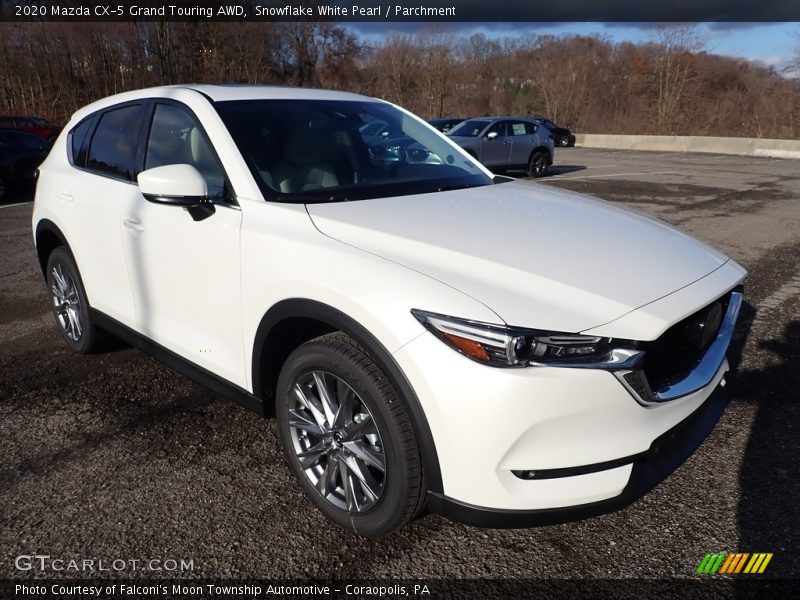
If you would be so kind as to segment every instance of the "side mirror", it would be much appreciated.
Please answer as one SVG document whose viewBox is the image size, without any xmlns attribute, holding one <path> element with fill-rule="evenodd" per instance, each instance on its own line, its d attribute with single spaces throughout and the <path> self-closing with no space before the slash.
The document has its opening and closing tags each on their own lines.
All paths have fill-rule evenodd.
<svg viewBox="0 0 800 600">
<path fill-rule="evenodd" d="M 187 164 L 176 164 L 152 168 L 141 172 L 137 178 L 140 191 L 146 200 L 156 203 L 187 207 L 197 206 L 208 201 L 207 182 L 196 168 Z"/>
<path fill-rule="evenodd" d="M 493 132 L 489 132 L 485 137 L 486 141 L 490 141 L 498 137 L 498 132 L 496 131 L 491 131 Z"/>
</svg>

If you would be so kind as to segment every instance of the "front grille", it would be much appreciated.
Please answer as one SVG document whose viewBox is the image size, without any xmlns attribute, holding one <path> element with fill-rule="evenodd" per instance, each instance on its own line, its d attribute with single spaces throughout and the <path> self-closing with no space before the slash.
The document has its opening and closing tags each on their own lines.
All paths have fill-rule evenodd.
<svg viewBox="0 0 800 600">
<path fill-rule="evenodd" d="M 643 370 L 650 387 L 656 393 L 685 378 L 698 364 L 716 337 L 729 303 L 731 295 L 729 293 L 671 327 L 656 340 L 644 345 L 645 353 Z"/>
</svg>

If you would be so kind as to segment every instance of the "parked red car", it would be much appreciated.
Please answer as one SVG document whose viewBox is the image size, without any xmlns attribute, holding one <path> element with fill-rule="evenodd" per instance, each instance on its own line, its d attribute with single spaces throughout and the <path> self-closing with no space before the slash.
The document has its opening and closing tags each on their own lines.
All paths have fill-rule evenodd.
<svg viewBox="0 0 800 600">
<path fill-rule="evenodd" d="M 53 142 L 60 132 L 62 128 L 51 124 L 41 117 L 2 116 L 1 116 L 0 117 L 0 128 L 5 129 L 14 129 L 32 134 L 49 141 Z"/>
</svg>

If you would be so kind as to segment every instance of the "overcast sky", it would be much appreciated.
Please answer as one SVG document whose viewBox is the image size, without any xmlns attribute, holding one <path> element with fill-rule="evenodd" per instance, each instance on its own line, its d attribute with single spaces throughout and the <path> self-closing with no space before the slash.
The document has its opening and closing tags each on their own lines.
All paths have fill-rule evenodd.
<svg viewBox="0 0 800 600">
<path fill-rule="evenodd" d="M 707 23 L 698 25 L 707 38 L 709 52 L 758 61 L 781 69 L 789 65 L 800 40 L 800 22 L 787 23 Z M 479 32 L 498 37 L 518 35 L 525 32 L 562 34 L 600 35 L 608 37 L 613 42 L 631 41 L 636 42 L 647 40 L 651 35 L 654 25 L 625 23 L 454 23 L 446 25 L 436 24 L 437 28 L 467 34 Z M 383 37 L 390 29 L 385 23 L 360 23 L 349 25 L 360 34 L 373 39 Z M 424 23 L 396 23 L 392 25 L 410 33 L 431 27 Z"/>
</svg>

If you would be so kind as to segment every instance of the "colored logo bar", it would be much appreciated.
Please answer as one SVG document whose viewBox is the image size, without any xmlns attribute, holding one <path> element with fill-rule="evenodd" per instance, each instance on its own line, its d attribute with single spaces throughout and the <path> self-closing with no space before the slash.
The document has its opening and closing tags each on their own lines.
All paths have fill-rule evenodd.
<svg viewBox="0 0 800 600">
<path fill-rule="evenodd" d="M 718 573 L 727 574 L 759 574 L 764 572 L 767 566 L 773 557 L 773 553 L 728 553 L 723 551 L 718 553 L 706 553 L 696 571 L 699 574 L 714 574 Z"/>
</svg>

